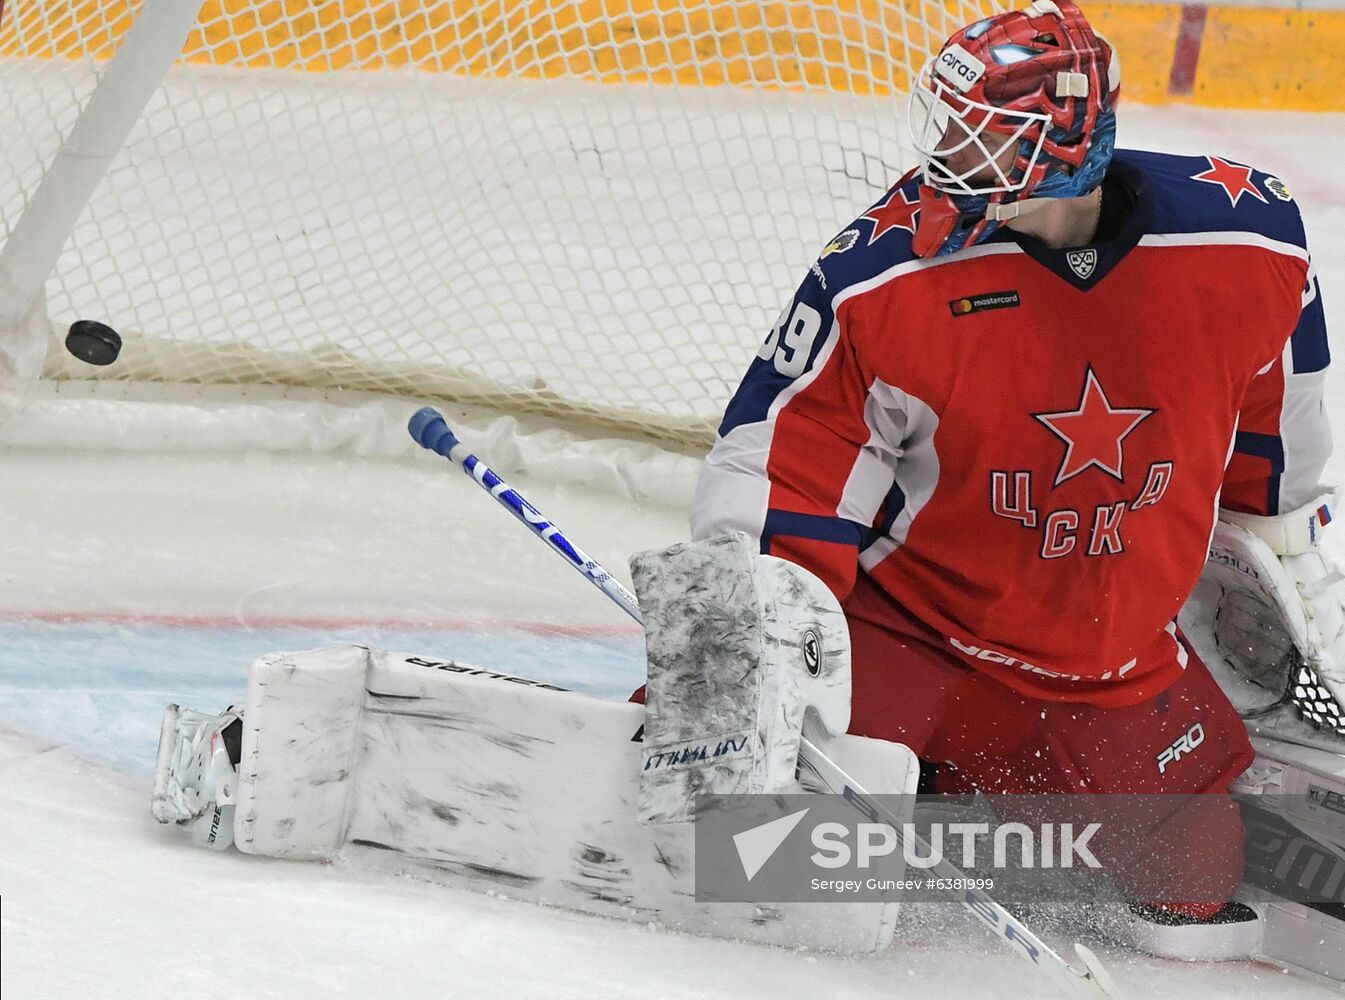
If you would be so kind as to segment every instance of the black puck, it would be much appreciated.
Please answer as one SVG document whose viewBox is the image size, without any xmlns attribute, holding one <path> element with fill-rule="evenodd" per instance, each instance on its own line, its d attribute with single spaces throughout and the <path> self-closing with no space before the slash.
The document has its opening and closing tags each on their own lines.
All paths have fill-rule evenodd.
<svg viewBox="0 0 1345 1000">
<path fill-rule="evenodd" d="M 70 326 L 65 342 L 66 349 L 78 359 L 89 364 L 106 367 L 116 361 L 122 346 L 122 341 L 118 333 L 104 323 L 91 320 L 78 320 Z"/>
</svg>

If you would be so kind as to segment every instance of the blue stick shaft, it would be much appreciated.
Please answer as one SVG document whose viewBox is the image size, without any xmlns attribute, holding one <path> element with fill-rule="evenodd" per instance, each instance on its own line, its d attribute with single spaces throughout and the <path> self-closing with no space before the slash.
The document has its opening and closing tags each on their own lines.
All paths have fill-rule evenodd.
<svg viewBox="0 0 1345 1000">
<path fill-rule="evenodd" d="M 414 413 L 408 428 L 416 443 L 451 460 L 619 606 L 643 626 L 637 598 L 599 564 L 571 542 L 533 506 L 466 449 L 448 427 L 443 417 L 429 406 Z M 977 916 L 996 936 L 1007 943 L 1069 995 L 1080 1000 L 1119 1000 L 1113 983 L 1103 970 L 1090 968 L 1091 953 L 1079 948 L 1085 967 L 1082 971 L 1072 966 L 994 900 L 978 892 L 967 891 L 961 904 Z M 800 740 L 799 765 L 815 774 L 833 794 L 869 799 L 869 793 L 840 769 L 808 734 Z M 949 874 L 961 877 L 961 873 L 945 861 Z M 881 809 L 879 815 L 900 833 L 900 826 L 880 815 L 887 810 Z M 922 843 L 922 854 L 930 855 Z"/>
<path fill-rule="evenodd" d="M 467 449 L 454 435 L 441 414 L 431 407 L 424 407 L 414 414 L 408 426 L 412 438 L 423 447 L 449 459 L 495 498 L 500 504 L 541 538 L 568 563 L 608 596 L 638 623 L 643 624 L 636 597 L 602 566 L 570 541 L 557 526 L 552 523 L 525 498 L 511 487 Z"/>
</svg>

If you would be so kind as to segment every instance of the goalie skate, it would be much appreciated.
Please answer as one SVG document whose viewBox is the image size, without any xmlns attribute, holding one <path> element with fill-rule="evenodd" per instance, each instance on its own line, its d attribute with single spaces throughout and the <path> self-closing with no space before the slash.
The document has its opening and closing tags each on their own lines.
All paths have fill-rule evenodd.
<svg viewBox="0 0 1345 1000">
<path fill-rule="evenodd" d="M 187 828 L 193 840 L 200 845 L 223 851 L 232 845 L 237 784 L 237 764 L 241 721 L 239 712 L 234 706 L 217 715 L 182 709 L 175 704 L 167 707 L 162 719 L 150 813 L 161 823 L 173 823 Z"/>
<path fill-rule="evenodd" d="M 1257 759 L 1233 789 L 1242 796 L 1243 815 L 1248 831 L 1248 859 L 1246 883 L 1238 894 L 1265 914 L 1264 938 L 1256 956 L 1293 969 L 1318 975 L 1337 983 L 1345 982 L 1345 860 L 1345 741 L 1336 737 L 1334 750 L 1322 745 L 1332 737 L 1317 733 L 1317 747 L 1257 737 L 1253 728 Z"/>
</svg>

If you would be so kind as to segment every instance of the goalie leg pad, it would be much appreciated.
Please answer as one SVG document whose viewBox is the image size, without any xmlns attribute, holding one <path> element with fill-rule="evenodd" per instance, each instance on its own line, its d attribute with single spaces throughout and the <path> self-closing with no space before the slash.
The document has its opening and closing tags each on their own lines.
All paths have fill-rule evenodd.
<svg viewBox="0 0 1345 1000">
<path fill-rule="evenodd" d="M 862 953 L 884 948 L 891 939 L 897 905 L 877 903 L 777 904 L 694 902 L 694 827 L 689 824 L 645 826 L 636 821 L 643 707 L 593 698 L 458 663 L 352 648 L 265 657 L 253 666 L 249 680 L 235 834 L 241 850 L 284 858 L 336 858 L 379 871 L 408 872 L 429 881 L 481 889 L 607 916 L 654 922 L 690 932 L 788 946 Z M 902 745 L 844 735 L 827 746 L 837 763 L 874 791 L 912 793 L 918 776 L 918 760 Z"/>
<path fill-rule="evenodd" d="M 245 703 L 235 830 L 237 847 L 244 852 L 299 859 L 333 858 L 344 842 L 353 773 L 363 721 L 364 694 L 374 654 L 364 647 L 349 646 L 264 656 L 252 664 Z"/>
<path fill-rule="evenodd" d="M 793 790 L 804 713 L 811 708 L 825 732 L 836 736 L 847 731 L 850 720 L 850 639 L 841 605 L 824 583 L 805 569 L 781 559 L 759 555 L 742 532 L 708 540 L 680 544 L 665 550 L 639 553 L 631 558 L 632 575 L 645 620 L 648 675 L 639 815 L 644 823 L 674 823 L 692 820 L 695 794 L 779 793 Z"/>
</svg>

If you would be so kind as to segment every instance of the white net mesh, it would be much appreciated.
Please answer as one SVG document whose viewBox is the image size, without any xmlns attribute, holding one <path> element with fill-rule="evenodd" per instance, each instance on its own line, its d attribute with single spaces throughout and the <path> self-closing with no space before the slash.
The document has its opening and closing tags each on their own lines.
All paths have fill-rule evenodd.
<svg viewBox="0 0 1345 1000">
<path fill-rule="evenodd" d="M 977 0 L 817 0 L 778 4 L 757 0 L 208 0 L 185 51 L 84 214 L 46 290 L 56 329 L 78 318 L 101 319 L 120 330 L 127 345 L 116 365 L 98 371 L 53 350 L 47 377 L 149 379 L 188 383 L 285 384 L 378 391 L 422 398 L 484 400 L 519 410 L 543 410 L 684 444 L 704 444 L 766 328 L 825 240 L 909 166 L 899 94 L 934 44 L 988 8 Z M 142 2 L 138 0 L 8 0 L 0 30 L 0 239 L 5 238 Z"/>
</svg>

